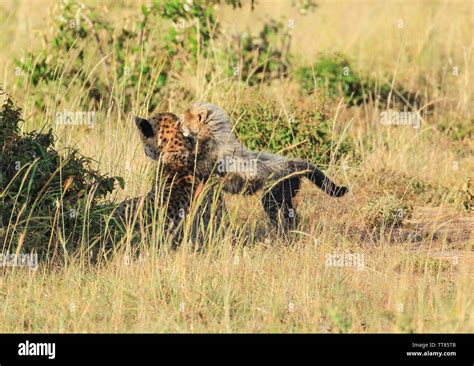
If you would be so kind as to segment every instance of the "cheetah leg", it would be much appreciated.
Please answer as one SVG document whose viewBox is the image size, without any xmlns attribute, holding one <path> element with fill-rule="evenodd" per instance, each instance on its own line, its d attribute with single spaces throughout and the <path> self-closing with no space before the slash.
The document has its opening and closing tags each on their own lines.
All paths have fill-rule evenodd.
<svg viewBox="0 0 474 366">
<path fill-rule="evenodd" d="M 262 198 L 262 205 L 268 216 L 273 224 L 285 232 L 294 228 L 297 226 L 298 220 L 295 208 L 293 204 L 293 198 L 299 191 L 301 183 L 301 178 L 298 176 L 293 176 L 275 184 Z"/>
</svg>

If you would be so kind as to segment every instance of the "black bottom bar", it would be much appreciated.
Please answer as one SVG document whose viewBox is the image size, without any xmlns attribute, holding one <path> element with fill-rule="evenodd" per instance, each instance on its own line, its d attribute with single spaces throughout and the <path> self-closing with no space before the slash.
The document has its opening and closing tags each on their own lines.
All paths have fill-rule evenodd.
<svg viewBox="0 0 474 366">
<path fill-rule="evenodd" d="M 260 335 L 228 334 L 223 335 L 207 334 L 190 335 L 186 334 L 2 334 L 0 338 L 0 366 L 18 363 L 58 363 L 65 360 L 85 361 L 89 364 L 94 361 L 111 360 L 273 360 L 336 360 L 347 361 L 362 360 L 368 364 L 376 364 L 381 361 L 403 361 L 403 364 L 420 364 L 473 365 L 474 357 L 474 335 L 470 334 L 314 334 L 281 335 L 277 334 Z"/>
</svg>

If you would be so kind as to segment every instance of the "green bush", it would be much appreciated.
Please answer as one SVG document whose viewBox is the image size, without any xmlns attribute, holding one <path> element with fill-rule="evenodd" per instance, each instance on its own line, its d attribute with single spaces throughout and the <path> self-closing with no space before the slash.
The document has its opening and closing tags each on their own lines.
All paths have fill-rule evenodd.
<svg viewBox="0 0 474 366">
<path fill-rule="evenodd" d="M 275 79 L 288 76 L 288 72 L 291 65 L 291 59 L 289 54 L 290 42 L 290 36 L 288 31 L 286 31 L 282 22 L 271 21 L 264 24 L 263 28 L 257 36 L 253 36 L 247 33 L 240 34 L 234 37 L 226 51 L 229 61 L 228 76 L 236 77 L 252 86 Z"/>
<path fill-rule="evenodd" d="M 111 101 L 125 109 L 129 109 L 134 101 L 147 105 L 150 111 L 154 110 L 162 99 L 165 87 L 171 75 L 181 72 L 186 62 L 195 63 L 199 52 L 206 56 L 212 34 L 219 34 L 213 7 L 220 0 L 208 1 L 196 0 L 190 3 L 177 0 L 153 0 L 150 5 L 141 5 L 140 14 L 135 15 L 119 29 L 114 23 L 94 8 L 72 0 L 65 0 L 60 3 L 53 15 L 52 31 L 43 33 L 47 47 L 38 52 L 30 53 L 20 60 L 16 60 L 17 65 L 27 73 L 39 96 L 35 100 L 37 106 L 43 109 L 48 101 L 42 95 L 45 90 L 55 90 L 60 95 L 68 96 L 68 91 L 74 86 L 86 90 L 79 106 L 89 108 L 91 104 L 96 105 L 103 101 Z M 240 1 L 228 0 L 234 6 L 240 6 Z"/>
<path fill-rule="evenodd" d="M 368 82 L 362 79 L 360 75 L 352 68 L 348 60 L 340 54 L 324 55 L 319 58 L 314 65 L 302 67 L 296 70 L 296 77 L 300 84 L 303 91 L 307 93 L 311 93 L 317 88 L 322 89 L 328 95 L 332 97 L 344 96 L 349 104 L 360 104 L 367 100 Z"/>
<path fill-rule="evenodd" d="M 228 43 L 221 32 L 215 10 L 217 4 L 227 4 L 235 8 L 243 6 L 240 0 L 195 0 L 191 2 L 176 0 L 154 0 L 143 6 L 120 26 L 93 6 L 88 6 L 74 0 L 62 0 L 52 13 L 52 26 L 41 35 L 46 45 L 43 49 L 29 53 L 14 62 L 29 78 L 20 82 L 33 84 L 33 99 L 38 108 L 58 109 L 63 101 L 75 101 L 80 94 L 77 107 L 89 110 L 102 105 L 113 103 L 116 107 L 127 111 L 134 105 L 145 106 L 152 113 L 169 94 L 171 90 L 176 91 L 176 82 L 185 71 L 195 75 L 199 58 L 211 60 L 206 66 L 205 77 L 208 81 L 218 69 L 230 77 L 236 77 L 252 85 L 287 76 L 290 65 L 289 50 L 289 34 L 282 22 L 268 21 L 256 37 L 245 34 L 234 37 Z M 311 9 L 312 1 L 300 5 L 304 10 Z M 184 89 L 184 95 L 188 96 L 192 92 Z"/>
<path fill-rule="evenodd" d="M 289 115 L 285 114 L 282 108 L 274 101 L 261 98 L 259 103 L 249 102 L 242 102 L 234 113 L 233 120 L 241 119 L 236 128 L 236 132 L 240 140 L 249 148 L 256 151 L 266 150 L 274 153 L 287 154 L 321 164 L 329 164 L 331 157 L 336 161 L 346 155 L 354 153 L 354 146 L 348 138 L 342 138 L 334 128 L 334 122 L 327 107 L 322 104 L 313 103 L 296 105 L 292 104 L 287 108 Z"/>
<path fill-rule="evenodd" d="M 401 85 L 395 85 L 393 92 L 390 84 L 377 82 L 362 74 L 352 65 L 347 57 L 338 53 L 327 55 L 321 55 L 313 65 L 309 66 L 303 66 L 295 70 L 295 76 L 300 85 L 301 91 L 305 94 L 311 94 L 317 89 L 322 90 L 327 96 L 334 97 L 344 97 L 347 104 L 352 105 L 359 105 L 372 101 L 377 101 L 385 106 L 390 99 L 391 104 L 409 105 L 413 105 L 421 106 L 422 101 L 419 96 L 411 92 Z"/>
<path fill-rule="evenodd" d="M 448 136 L 451 140 L 456 141 L 468 141 L 473 138 L 474 134 L 474 118 L 471 118 L 470 121 L 458 120 L 460 119 L 452 120 L 444 120 L 440 122 L 437 126 L 438 130 Z"/>
<path fill-rule="evenodd" d="M 54 138 L 51 132 L 32 132 L 24 134 L 20 133 L 20 124 L 22 123 L 21 110 L 5 92 L 1 91 L 3 101 L 0 112 L 0 144 L 1 148 L 0 163 L 0 240 L 4 249 L 12 250 L 11 245 L 20 233 L 28 233 L 22 247 L 44 254 L 48 250 L 52 233 L 59 233 L 72 249 L 76 247 L 80 238 L 100 233 L 103 222 L 97 219 L 105 207 L 98 204 L 112 191 L 117 182 L 123 187 L 123 180 L 119 177 L 107 177 L 90 168 L 91 160 L 70 149 L 60 153 L 54 149 Z"/>
</svg>

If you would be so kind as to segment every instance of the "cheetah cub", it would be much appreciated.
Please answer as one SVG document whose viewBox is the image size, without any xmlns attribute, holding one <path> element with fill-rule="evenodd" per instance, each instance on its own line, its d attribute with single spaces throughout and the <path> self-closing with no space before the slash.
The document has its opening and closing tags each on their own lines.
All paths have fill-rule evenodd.
<svg viewBox="0 0 474 366">
<path fill-rule="evenodd" d="M 231 129 L 231 123 L 226 111 L 215 105 L 208 103 L 194 103 L 183 115 L 181 119 L 181 128 L 185 136 L 194 138 L 198 144 L 196 170 L 203 176 L 219 175 L 223 179 L 224 191 L 234 194 L 238 193 L 253 194 L 263 188 L 262 205 L 272 223 L 286 231 L 297 226 L 297 217 L 293 203 L 293 199 L 300 190 L 301 180 L 304 176 L 330 196 L 337 197 L 342 197 L 348 192 L 348 188 L 344 186 L 338 186 L 333 182 L 317 167 L 309 162 L 276 155 L 265 152 L 255 152 L 248 149 L 238 141 Z"/>
</svg>

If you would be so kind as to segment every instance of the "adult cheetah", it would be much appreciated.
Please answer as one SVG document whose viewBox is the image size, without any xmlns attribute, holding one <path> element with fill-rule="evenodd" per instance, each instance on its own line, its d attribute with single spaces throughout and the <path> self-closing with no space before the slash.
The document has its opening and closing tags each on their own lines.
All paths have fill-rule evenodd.
<svg viewBox="0 0 474 366">
<path fill-rule="evenodd" d="M 194 157 L 195 148 L 193 139 L 185 137 L 179 127 L 178 117 L 171 113 L 160 113 L 148 119 L 136 117 L 135 121 L 146 155 L 153 160 L 157 160 L 161 162 L 157 181 L 152 190 L 143 198 L 139 197 L 127 200 L 121 204 L 117 211 L 118 215 L 123 220 L 129 220 L 135 214 L 145 212 L 149 222 L 159 210 L 166 210 L 164 226 L 166 232 L 173 236 L 173 244 L 179 243 L 183 236 L 186 218 L 192 219 L 191 232 L 191 239 L 201 241 L 208 231 L 220 225 L 223 212 L 223 200 L 219 191 L 211 182 L 195 174 Z"/>
</svg>

